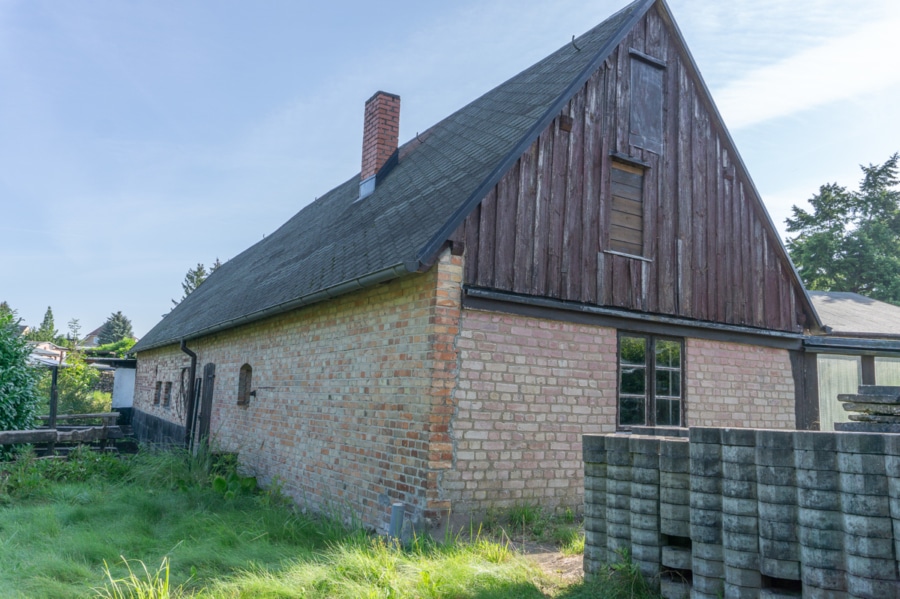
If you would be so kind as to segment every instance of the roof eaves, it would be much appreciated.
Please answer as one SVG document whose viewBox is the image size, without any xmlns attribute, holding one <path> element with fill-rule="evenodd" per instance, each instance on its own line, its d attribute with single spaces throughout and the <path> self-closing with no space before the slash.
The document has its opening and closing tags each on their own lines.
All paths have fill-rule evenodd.
<svg viewBox="0 0 900 599">
<path fill-rule="evenodd" d="M 482 200 L 490 190 L 515 163 L 541 133 L 562 110 L 567 102 L 571 99 L 621 42 L 630 31 L 657 0 L 645 0 L 597 52 L 595 56 L 532 126 L 506 156 L 497 165 L 459 208 L 455 210 L 448 220 L 437 232 L 419 251 L 416 257 L 419 269 L 431 264 L 444 243 L 468 215 Z"/>
<path fill-rule="evenodd" d="M 180 342 L 199 338 L 286 312 L 321 301 L 366 288 L 397 278 L 415 271 L 414 265 L 400 263 L 389 267 L 355 278 L 283 303 L 271 306 L 245 315 L 220 322 L 202 329 L 192 331 L 178 338 L 165 338 L 142 347 L 140 341 L 132 348 L 131 353 L 150 350 Z"/>
</svg>

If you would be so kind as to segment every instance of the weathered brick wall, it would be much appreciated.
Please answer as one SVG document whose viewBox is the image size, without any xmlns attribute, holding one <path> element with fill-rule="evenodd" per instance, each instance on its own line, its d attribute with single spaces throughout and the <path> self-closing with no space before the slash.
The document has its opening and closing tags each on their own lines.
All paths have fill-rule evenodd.
<svg viewBox="0 0 900 599">
<path fill-rule="evenodd" d="M 413 519 L 437 516 L 444 505 L 437 496 L 438 472 L 450 466 L 449 423 L 452 411 L 450 392 L 457 362 L 453 347 L 458 322 L 461 258 L 446 253 L 428 273 L 415 275 L 189 343 L 189 347 L 199 355 L 198 370 L 210 362 L 217 364 L 211 430 L 216 447 L 239 453 L 241 463 L 265 482 L 279 478 L 284 491 L 302 503 L 359 515 L 366 524 L 385 527 L 391 502 L 403 501 Z M 158 377 L 173 377 L 189 359 L 174 346 L 140 354 L 135 407 L 173 420 L 175 411 L 152 405 L 154 385 Z M 257 393 L 246 406 L 237 404 L 239 370 L 244 363 L 252 366 L 252 387 Z"/>
<path fill-rule="evenodd" d="M 795 427 L 795 396 L 789 353 L 785 350 L 758 346 L 690 338 L 686 340 L 685 378 L 687 394 L 687 425 L 694 426 L 739 427 L 786 429 Z"/>
<path fill-rule="evenodd" d="M 545 507 L 565 506 L 581 507 L 582 489 L 581 435 L 615 431 L 616 407 L 616 330 L 511 315 L 464 309 L 458 341 L 460 368 L 455 394 L 457 411 L 452 428 L 455 455 L 454 468 L 442 475 L 442 489 L 457 513 L 479 512 L 489 508 L 524 503 L 539 503 Z"/>
</svg>

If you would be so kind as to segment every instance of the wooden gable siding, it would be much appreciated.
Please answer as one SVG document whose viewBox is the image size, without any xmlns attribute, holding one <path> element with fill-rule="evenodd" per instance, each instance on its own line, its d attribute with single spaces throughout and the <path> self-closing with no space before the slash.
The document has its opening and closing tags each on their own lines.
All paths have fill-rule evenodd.
<svg viewBox="0 0 900 599">
<path fill-rule="evenodd" d="M 669 26 L 653 7 L 567 105 L 560 116 L 537 139 L 464 222 L 453 238 L 464 239 L 467 255 L 465 274 L 466 284 L 519 293 L 717 322 L 789 331 L 800 331 L 805 320 L 801 292 L 758 205 L 746 174 L 735 163 L 732 147 L 707 103 L 705 95 Z M 631 157 L 648 165 L 644 177 L 644 261 L 606 252 L 610 215 L 610 166 L 612 152 Z M 664 146 L 662 155 L 630 145 L 629 122 L 630 49 L 664 61 Z"/>
</svg>

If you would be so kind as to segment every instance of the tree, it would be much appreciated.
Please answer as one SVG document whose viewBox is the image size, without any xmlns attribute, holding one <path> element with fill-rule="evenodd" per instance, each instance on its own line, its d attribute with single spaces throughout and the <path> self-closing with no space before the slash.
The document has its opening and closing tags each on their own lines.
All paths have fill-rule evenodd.
<svg viewBox="0 0 900 599">
<path fill-rule="evenodd" d="M 36 370 L 28 364 L 30 349 L 26 341 L 18 335 L 17 327 L 11 314 L 0 314 L 0 430 L 24 430 L 33 428 L 36 403 L 38 398 L 36 385 L 38 377 Z M 0 447 L 0 456 L 7 456 L 8 452 Z"/>
<path fill-rule="evenodd" d="M 58 401 L 57 408 L 59 414 L 85 414 L 110 411 L 111 407 L 111 394 L 95 390 L 102 374 L 97 369 L 87 364 L 80 351 L 72 351 L 66 357 L 65 367 L 59 368 L 57 384 Z M 40 388 L 42 397 L 49 398 L 51 382 L 51 376 L 45 376 L 41 381 Z"/>
<path fill-rule="evenodd" d="M 14 325 L 17 321 L 17 312 L 11 308 L 7 301 L 2 301 L 0 304 L 0 316 L 7 315 L 12 315 Z"/>
<path fill-rule="evenodd" d="M 81 327 L 79 319 L 73 317 L 68 323 L 69 333 L 67 336 L 68 345 L 72 348 L 76 348 L 80 340 L 80 333 Z"/>
<path fill-rule="evenodd" d="M 41 324 L 38 329 L 35 330 L 29 334 L 29 339 L 35 341 L 40 341 L 55 342 L 59 336 L 58 332 L 55 328 L 54 319 L 51 306 L 48 306 Z"/>
<path fill-rule="evenodd" d="M 796 206 L 792 207 L 792 217 L 786 219 L 787 230 L 798 235 L 786 240 L 787 247 L 805 285 L 811 290 L 856 292 L 879 300 L 900 305 L 900 192 L 897 171 L 900 154 L 894 154 L 882 165 L 861 166 L 863 178 L 857 191 L 851 191 L 834 183 L 824 185 L 809 201 L 813 209 L 811 213 Z"/>
<path fill-rule="evenodd" d="M 222 265 L 220 261 L 217 257 L 208 272 L 204 264 L 198 263 L 196 267 L 188 270 L 181 285 L 183 289 L 183 297 L 179 300 L 171 300 L 173 305 L 177 305 L 198 287 L 214 272 Z"/>
<path fill-rule="evenodd" d="M 104 324 L 99 335 L 99 344 L 115 343 L 127 337 L 134 337 L 133 333 L 131 321 L 119 311 L 110 316 Z"/>
</svg>

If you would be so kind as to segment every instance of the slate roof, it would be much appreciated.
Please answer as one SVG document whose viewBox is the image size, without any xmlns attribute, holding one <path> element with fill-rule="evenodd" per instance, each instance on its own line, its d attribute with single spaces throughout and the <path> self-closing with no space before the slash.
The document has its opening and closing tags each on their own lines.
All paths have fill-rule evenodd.
<svg viewBox="0 0 900 599">
<path fill-rule="evenodd" d="M 358 203 L 359 174 L 307 206 L 271 235 L 225 263 L 162 320 L 133 349 L 141 351 L 206 335 L 418 270 L 429 265 L 444 242 L 607 57 L 656 0 L 637 0 L 594 28 L 541 61 L 462 108 L 400 148 L 398 162 L 388 173 L 379 173 L 376 191 Z"/>
<path fill-rule="evenodd" d="M 846 336 L 879 337 L 900 336 L 900 307 L 850 292 L 830 292 L 810 291 L 809 295 L 823 323 L 831 329 L 829 335 Z"/>
</svg>

